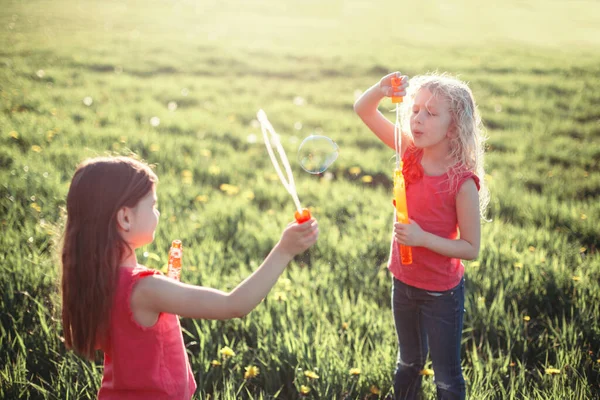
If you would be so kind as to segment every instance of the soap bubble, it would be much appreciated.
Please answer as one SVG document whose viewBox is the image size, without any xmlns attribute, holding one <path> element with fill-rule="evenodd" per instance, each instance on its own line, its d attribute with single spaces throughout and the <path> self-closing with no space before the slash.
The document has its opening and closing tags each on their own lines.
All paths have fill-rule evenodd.
<svg viewBox="0 0 600 400">
<path fill-rule="evenodd" d="M 298 160 L 302 168 L 307 172 L 314 174 L 318 174 L 324 172 L 337 158 L 339 154 L 339 148 L 335 142 L 326 136 L 316 135 L 311 135 L 304 139 L 300 145 L 298 152 Z"/>
</svg>

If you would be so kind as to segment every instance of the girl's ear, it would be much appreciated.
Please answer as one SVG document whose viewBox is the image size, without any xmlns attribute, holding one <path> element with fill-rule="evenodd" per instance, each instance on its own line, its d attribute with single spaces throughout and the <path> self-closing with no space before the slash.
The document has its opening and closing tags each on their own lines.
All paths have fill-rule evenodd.
<svg viewBox="0 0 600 400">
<path fill-rule="evenodd" d="M 457 126 L 453 123 L 448 129 L 446 135 L 449 139 L 453 139 L 457 137 L 458 135 L 456 127 Z"/>
<path fill-rule="evenodd" d="M 126 231 L 124 232 L 129 232 L 130 228 L 130 222 L 129 213 L 130 209 L 126 207 L 122 207 L 117 213 L 117 223 L 119 230 Z"/>
</svg>

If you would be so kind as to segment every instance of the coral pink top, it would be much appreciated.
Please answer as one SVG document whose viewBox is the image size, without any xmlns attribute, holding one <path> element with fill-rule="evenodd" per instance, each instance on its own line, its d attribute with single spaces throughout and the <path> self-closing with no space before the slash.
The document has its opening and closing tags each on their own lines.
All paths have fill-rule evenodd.
<svg viewBox="0 0 600 400">
<path fill-rule="evenodd" d="M 104 357 L 104 372 L 101 387 L 98 394 L 100 400 L 122 399 L 133 400 L 141 399 L 170 400 L 189 400 L 197 388 L 189 363 L 184 344 L 178 316 L 161 312 L 156 323 L 150 327 L 143 327 L 135 321 L 130 305 L 131 294 L 135 284 L 142 278 L 161 273 L 141 266 L 133 268 L 121 266 L 111 315 L 110 336 L 103 347 Z"/>
<path fill-rule="evenodd" d="M 444 238 L 455 239 L 459 238 L 456 205 L 456 196 L 463 183 L 469 179 L 473 179 L 479 191 L 479 179 L 472 171 L 464 171 L 459 177 L 456 184 L 451 187 L 447 173 L 439 176 L 430 176 L 425 174 L 421 165 L 423 150 L 410 145 L 405 152 L 403 159 L 403 173 L 406 185 L 407 204 L 409 217 L 419 224 L 424 231 Z M 410 286 L 432 291 L 443 291 L 448 290 L 458 285 L 464 274 L 464 266 L 460 259 L 447 257 L 423 247 L 411 247 L 413 263 L 409 265 L 401 264 L 399 253 L 399 244 L 392 239 L 391 251 L 388 267 L 394 277 Z"/>
</svg>

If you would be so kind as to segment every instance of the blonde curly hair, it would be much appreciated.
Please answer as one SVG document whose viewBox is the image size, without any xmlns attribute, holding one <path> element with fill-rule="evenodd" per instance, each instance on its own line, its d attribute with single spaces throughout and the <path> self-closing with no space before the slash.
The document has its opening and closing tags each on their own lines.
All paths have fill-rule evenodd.
<svg viewBox="0 0 600 400">
<path fill-rule="evenodd" d="M 448 101 L 451 118 L 451 124 L 455 129 L 456 135 L 450 139 L 450 156 L 454 161 L 448 172 L 451 189 L 456 189 L 459 176 L 466 171 L 470 171 L 476 174 L 480 181 L 479 200 L 481 218 L 486 219 L 485 215 L 490 199 L 489 191 L 485 183 L 484 158 L 484 144 L 487 138 L 484 131 L 484 127 L 471 90 L 466 83 L 446 73 L 432 73 L 424 75 L 414 76 L 410 81 L 405 99 L 401 107 L 403 125 L 401 129 L 412 138 L 410 127 L 410 116 L 416 95 L 421 88 L 426 88 L 435 96 L 440 96 Z"/>
</svg>

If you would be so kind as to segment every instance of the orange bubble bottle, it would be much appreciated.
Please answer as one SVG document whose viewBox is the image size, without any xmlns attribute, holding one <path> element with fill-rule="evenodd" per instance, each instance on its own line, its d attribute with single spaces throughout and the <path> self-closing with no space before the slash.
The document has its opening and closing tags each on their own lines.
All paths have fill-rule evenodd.
<svg viewBox="0 0 600 400">
<path fill-rule="evenodd" d="M 169 251 L 168 266 L 167 277 L 171 278 L 179 281 L 181 274 L 182 244 L 181 240 L 173 240 L 172 245 Z"/>
</svg>

